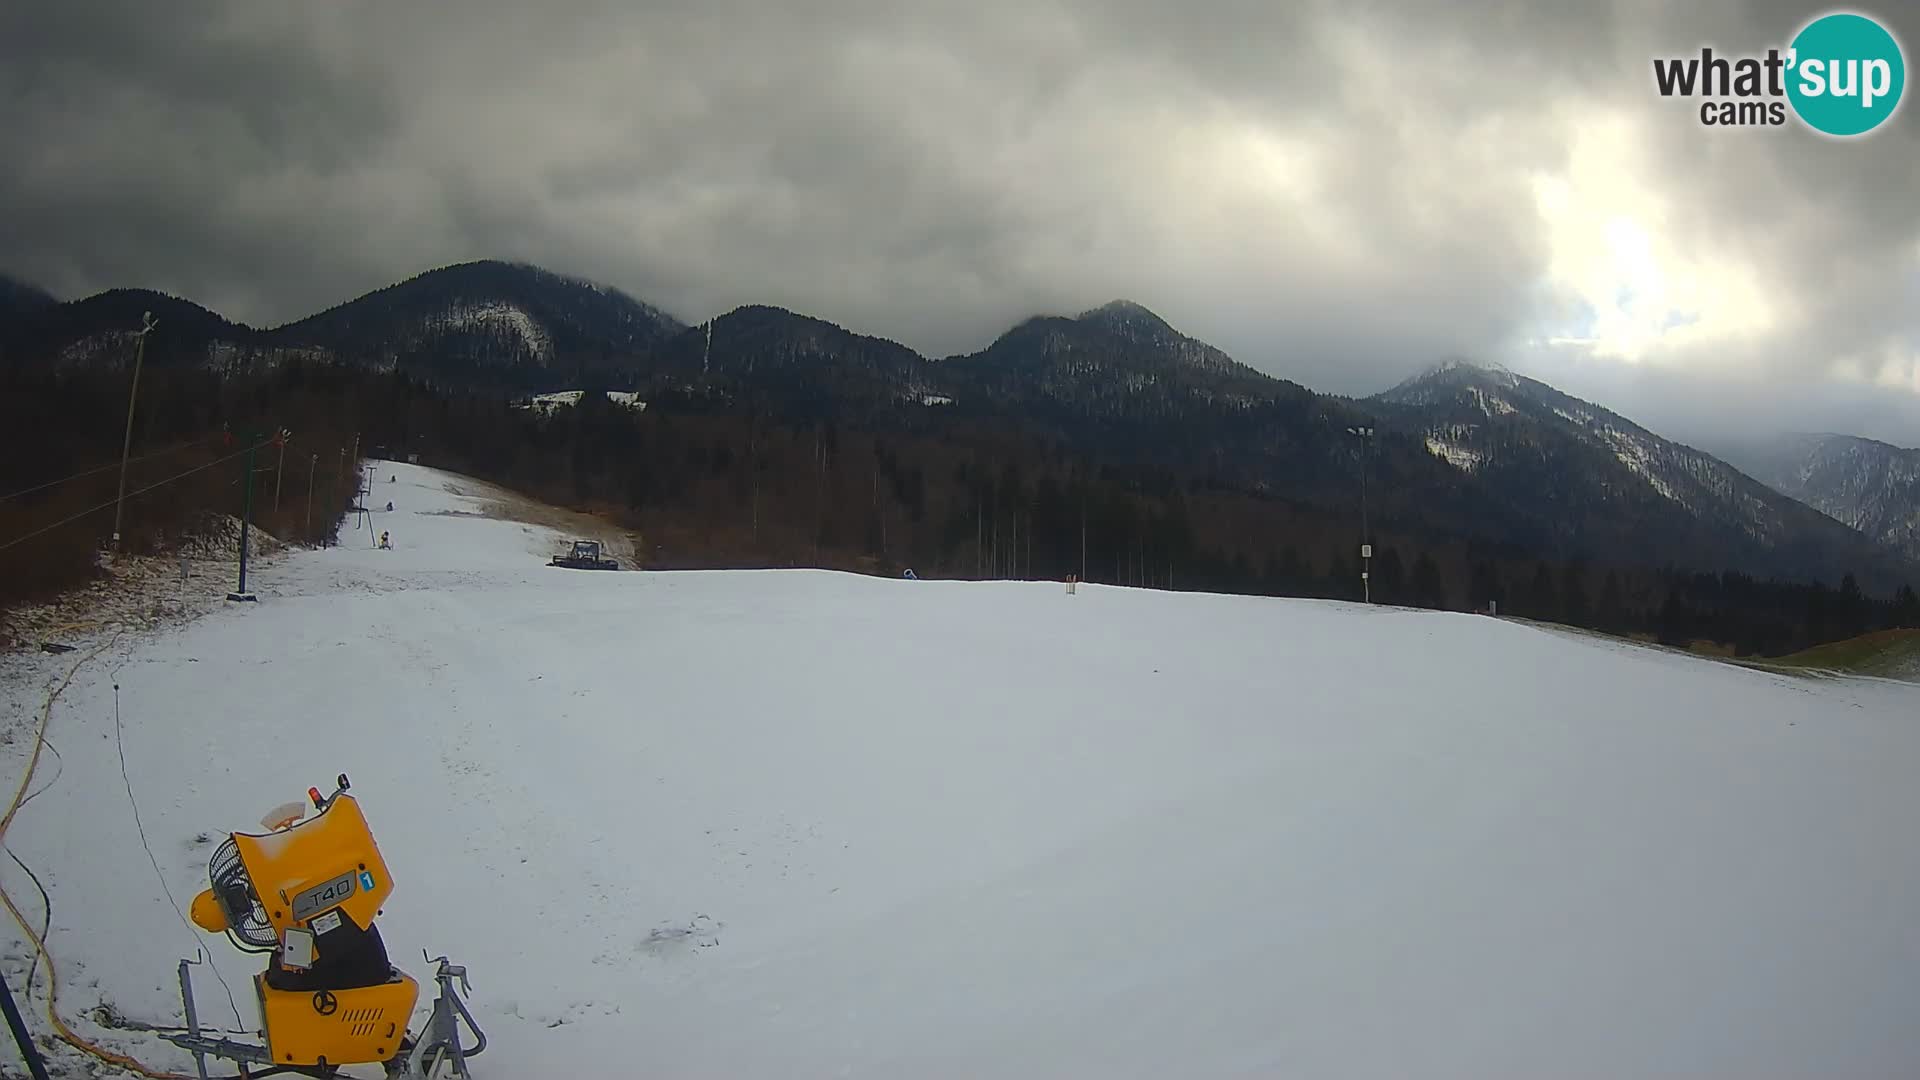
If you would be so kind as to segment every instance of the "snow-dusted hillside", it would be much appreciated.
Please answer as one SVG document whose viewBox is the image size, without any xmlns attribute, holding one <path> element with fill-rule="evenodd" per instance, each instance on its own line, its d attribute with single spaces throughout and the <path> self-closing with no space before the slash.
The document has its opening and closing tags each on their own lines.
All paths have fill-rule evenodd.
<svg viewBox="0 0 1920 1080">
<path fill-rule="evenodd" d="M 1852 436 L 1829 434 L 1787 436 L 1768 446 L 1743 448 L 1743 458 L 1757 477 L 1778 490 L 1915 558 L 1920 558 L 1920 449 L 1910 449 Z"/>
<path fill-rule="evenodd" d="M 622 292 L 590 281 L 519 263 L 479 261 L 435 269 L 272 331 L 285 340 L 325 345 L 338 353 L 389 367 L 423 365 L 464 376 L 494 368 L 516 368 L 548 385 L 569 366 L 628 365 L 683 326 L 669 315 Z"/>
<path fill-rule="evenodd" d="M 188 1065 L 152 1035 L 99 1028 L 94 1005 L 139 1023 L 178 1024 L 174 963 L 205 943 L 253 1027 L 244 984 L 257 962 L 181 925 L 141 847 L 115 752 L 115 681 L 133 790 L 166 885 L 183 905 L 204 880 L 208 841 L 347 771 L 398 881 L 381 926 L 396 962 L 421 972 L 421 948 L 466 962 L 491 1048 L 473 1064 L 480 1078 L 671 1076 L 1885 1076 L 1920 1063 L 1912 1003 L 1920 993 L 1920 863 L 1910 856 L 1920 688 L 1862 680 L 1799 680 L 1487 618 L 1330 603 L 1020 583 L 887 580 L 815 572 L 575 573 L 542 565 L 562 536 L 482 513 L 458 477 L 382 462 L 375 497 L 396 546 L 295 553 L 255 573 L 259 604 L 222 608 L 181 632 L 121 638 L 82 666 L 52 712 L 49 754 L 6 843 L 47 885 L 66 1016 L 156 1066 Z M 9 659 L 4 762 L 18 777 L 47 687 L 86 653 Z M 233 1023 L 221 986 L 203 969 L 196 984 L 209 1021 Z M 34 885 L 9 861 L 0 881 L 38 919 Z"/>
<path fill-rule="evenodd" d="M 1473 471 L 1521 442 L 1537 444 L 1545 434 L 1594 450 L 1600 459 L 1624 469 L 1634 482 L 1696 516 L 1726 518 L 1759 542 L 1771 542 L 1781 536 L 1784 525 L 1761 485 L 1709 454 L 1663 439 L 1625 418 L 1498 365 L 1482 366 L 1456 359 L 1434 367 L 1374 399 L 1389 405 L 1422 410 L 1434 418 L 1425 434 L 1430 452 L 1465 471 Z"/>
<path fill-rule="evenodd" d="M 1452 359 L 1370 399 L 1389 429 L 1416 434 L 1430 454 L 1535 519 L 1535 529 L 1591 558 L 1610 558 L 1625 550 L 1655 551 L 1674 564 L 1736 570 L 1762 577 L 1813 578 L 1833 583 L 1852 573 L 1876 592 L 1889 593 L 1915 573 L 1914 557 L 1886 548 L 1707 452 L 1662 437 L 1609 410 L 1503 368 Z"/>
<path fill-rule="evenodd" d="M 518 403 L 518 407 L 526 408 L 544 414 L 551 414 L 557 407 L 578 405 L 588 392 L 581 390 L 567 390 L 534 395 Z M 648 404 L 639 399 L 639 394 L 629 391 L 605 391 L 602 396 L 616 405 L 643 412 Z"/>
</svg>

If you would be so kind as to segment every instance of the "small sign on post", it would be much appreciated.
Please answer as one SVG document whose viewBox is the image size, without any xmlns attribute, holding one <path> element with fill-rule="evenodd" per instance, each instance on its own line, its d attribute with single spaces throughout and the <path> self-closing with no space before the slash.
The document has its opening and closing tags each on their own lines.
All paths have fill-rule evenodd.
<svg viewBox="0 0 1920 1080">
<path fill-rule="evenodd" d="M 1372 545 L 1367 543 L 1362 543 L 1360 550 L 1361 559 L 1370 559 L 1372 554 Z"/>
</svg>

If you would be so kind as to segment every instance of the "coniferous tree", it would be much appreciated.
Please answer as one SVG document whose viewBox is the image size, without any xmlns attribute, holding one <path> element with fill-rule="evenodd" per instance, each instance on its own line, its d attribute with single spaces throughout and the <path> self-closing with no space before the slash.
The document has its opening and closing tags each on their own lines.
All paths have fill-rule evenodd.
<svg viewBox="0 0 1920 1080">
<path fill-rule="evenodd" d="M 1678 646 L 1686 645 L 1691 639 L 1691 614 L 1677 584 L 1669 587 L 1659 615 L 1657 626 L 1658 640 L 1663 644 Z"/>
<path fill-rule="evenodd" d="M 1559 600 L 1554 584 L 1552 570 L 1544 560 L 1536 563 L 1535 572 L 1527 593 L 1527 614 L 1534 619 L 1545 621 L 1555 621 L 1561 617 Z"/>
<path fill-rule="evenodd" d="M 1485 561 L 1475 562 L 1472 573 L 1468 604 L 1473 610 L 1486 611 L 1490 606 L 1497 611 L 1507 611 L 1506 597 L 1499 576 L 1492 563 Z"/>
<path fill-rule="evenodd" d="M 1578 626 L 1589 626 L 1591 616 L 1585 582 L 1586 578 L 1585 566 L 1576 561 L 1567 564 L 1563 570 L 1560 597 L 1562 618 L 1567 623 Z"/>
<path fill-rule="evenodd" d="M 1890 628 L 1920 628 L 1920 598 L 1911 584 L 1901 584 L 1889 606 L 1885 625 Z"/>
<path fill-rule="evenodd" d="M 1406 572 L 1397 548 L 1387 547 L 1380 553 L 1380 557 L 1373 560 L 1372 575 L 1372 587 L 1373 597 L 1376 602 L 1392 604 L 1406 603 L 1408 599 Z"/>
<path fill-rule="evenodd" d="M 1596 615 L 1596 628 L 1616 632 L 1627 626 L 1628 618 L 1621 590 L 1618 574 L 1610 568 L 1604 578 L 1599 605 Z"/>
<path fill-rule="evenodd" d="M 1867 602 L 1853 574 L 1848 573 L 1843 576 L 1838 595 L 1835 614 L 1841 636 L 1852 637 L 1864 632 L 1867 624 Z"/>
<path fill-rule="evenodd" d="M 1423 551 L 1413 565 L 1411 588 L 1414 606 L 1434 609 L 1444 609 L 1448 606 L 1446 592 L 1438 564 L 1429 552 Z"/>
</svg>

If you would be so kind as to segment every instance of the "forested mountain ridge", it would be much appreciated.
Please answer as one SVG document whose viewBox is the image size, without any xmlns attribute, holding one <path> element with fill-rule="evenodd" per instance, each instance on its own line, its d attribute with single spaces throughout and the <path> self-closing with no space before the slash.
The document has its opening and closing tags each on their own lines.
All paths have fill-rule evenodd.
<svg viewBox="0 0 1920 1080">
<path fill-rule="evenodd" d="M 1737 453 L 1737 460 L 1751 469 L 1754 476 L 1780 491 L 1914 558 L 1920 558 L 1920 450 L 1847 435 L 1826 433 L 1785 436 L 1761 446 L 1750 446 Z"/>
<path fill-rule="evenodd" d="M 560 389 L 555 383 L 589 373 L 630 375 L 649 352 L 683 328 L 679 320 L 616 289 L 522 264 L 482 260 L 430 271 L 269 332 L 277 340 L 322 348 L 339 357 L 381 369 L 402 368 L 456 385 L 491 382 L 496 376 L 540 390 Z"/>
<path fill-rule="evenodd" d="M 487 261 L 436 269 L 292 323 L 264 330 L 233 323 L 188 301 L 140 290 L 115 290 L 78 301 L 0 312 L 0 362 L 41 371 L 109 370 L 128 361 L 142 310 L 157 316 L 146 359 L 154 367 L 183 366 L 235 375 L 315 362 L 401 376 L 444 393 L 498 399 L 580 387 L 625 391 L 671 414 L 742 418 L 751 432 L 765 425 L 817 426 L 937 439 L 1014 459 L 1077 461 L 1076 469 L 1117 468 L 1193 491 L 1239 494 L 1289 507 L 1356 551 L 1363 483 L 1373 532 L 1503 552 L 1502 558 L 1603 561 L 1630 550 L 1650 565 L 1834 584 L 1849 574 L 1880 595 L 1920 575 L 1908 557 L 1767 488 L 1710 455 L 1658 437 L 1621 416 L 1525 377 L 1456 360 L 1367 399 L 1336 398 L 1261 372 L 1174 328 L 1141 304 L 1121 299 L 1077 314 L 1027 317 L 977 352 L 931 360 L 900 344 L 777 307 L 749 304 L 692 326 L 618 290 L 521 264 Z"/>
<path fill-rule="evenodd" d="M 1437 366 L 1369 400 L 1380 411 L 1382 422 L 1416 433 L 1433 456 L 1498 491 L 1532 494 L 1533 527 L 1556 551 L 1592 557 L 1604 551 L 1649 544 L 1675 565 L 1735 567 L 1763 575 L 1838 577 L 1848 569 L 1885 580 L 1900 578 L 1903 559 L 1865 536 L 1768 487 L 1708 453 L 1659 436 L 1612 411 L 1511 371 L 1455 360 Z"/>
<path fill-rule="evenodd" d="M 453 388 L 480 387 L 508 392 L 535 392 L 565 388 L 586 379 L 631 381 L 644 357 L 683 326 L 674 318 L 615 289 L 521 264 L 482 260 L 433 270 L 271 330 L 236 324 L 190 301 L 146 290 L 112 290 L 69 303 L 0 312 L 0 363 L 39 364 L 65 369 L 131 364 L 133 336 L 145 311 L 154 313 L 157 325 L 148 342 L 147 361 L 161 366 L 200 366 L 218 370 L 269 368 L 290 358 L 329 360 L 375 370 L 402 370 Z"/>
</svg>

